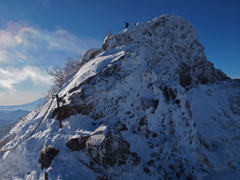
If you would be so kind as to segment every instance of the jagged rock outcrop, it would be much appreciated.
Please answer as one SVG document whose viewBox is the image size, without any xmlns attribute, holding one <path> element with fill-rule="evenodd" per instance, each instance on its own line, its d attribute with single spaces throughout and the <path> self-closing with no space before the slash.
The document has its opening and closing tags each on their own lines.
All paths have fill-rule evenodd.
<svg viewBox="0 0 240 180">
<path fill-rule="evenodd" d="M 181 17 L 174 15 L 166 15 L 154 19 L 146 23 L 141 23 L 137 26 L 116 35 L 112 35 L 105 40 L 103 45 L 103 49 L 108 50 L 124 46 L 140 46 L 149 49 L 145 51 L 146 62 L 151 70 L 161 72 L 160 74 L 163 75 L 162 80 L 173 80 L 179 82 L 184 88 L 196 84 L 215 83 L 213 82 L 229 79 L 221 70 L 215 69 L 212 63 L 208 61 L 204 52 L 204 48 L 199 41 L 196 32 L 190 23 Z"/>
<path fill-rule="evenodd" d="M 41 165 L 41 169 L 48 168 L 50 166 L 53 159 L 59 152 L 61 150 L 58 150 L 49 146 L 47 146 L 43 148 L 40 154 L 39 161 L 39 162 Z"/>
<path fill-rule="evenodd" d="M 116 35 L 109 36 L 104 42 L 103 47 L 104 51 L 90 61 L 86 66 L 94 64 L 99 66 L 93 76 L 89 76 L 89 72 L 79 71 L 78 74 L 82 74 L 83 80 L 79 80 L 72 83 L 72 88 L 67 92 L 71 97 L 67 101 L 71 101 L 70 105 L 66 104 L 63 108 L 66 115 L 65 117 L 79 113 L 89 115 L 95 120 L 103 118 L 111 112 L 117 113 L 116 108 L 111 109 L 128 94 L 115 96 L 112 101 L 105 91 L 112 91 L 113 89 L 120 88 L 119 85 L 128 87 L 132 80 L 135 80 L 136 84 L 142 84 L 140 88 L 134 87 L 129 91 L 136 92 L 142 89 L 147 88 L 150 92 L 160 88 L 165 95 L 167 89 L 162 87 L 165 82 L 173 81 L 185 88 L 189 89 L 195 85 L 202 84 L 212 83 L 229 79 L 221 70 L 215 69 L 212 63 L 207 60 L 203 47 L 198 39 L 197 34 L 191 24 L 181 17 L 174 15 L 166 15 L 154 19 L 146 23 L 141 23 L 137 26 L 126 30 Z M 140 99 L 155 99 L 155 106 L 157 106 L 158 99 L 149 93 L 151 97 L 145 97 L 139 96 Z M 101 104 L 107 101 L 113 104 L 101 110 L 98 108 L 102 108 Z M 105 68 L 100 68 L 103 64 L 108 64 Z M 176 98 L 176 103 L 180 105 L 180 100 Z M 153 106 L 152 112 L 155 111 Z M 98 101 L 93 100 L 98 98 Z M 146 104 L 142 106 L 145 108 Z"/>
<path fill-rule="evenodd" d="M 77 138 L 72 138 L 67 142 L 66 146 L 73 151 L 79 151 L 85 148 L 86 146 L 86 142 L 89 137 L 88 135 L 81 135 Z"/>
<path fill-rule="evenodd" d="M 84 64 L 88 62 L 90 60 L 94 58 L 103 51 L 101 50 L 103 49 L 91 49 L 87 51 L 86 52 L 82 57 L 81 60 L 80 60 L 82 64 Z"/>
<path fill-rule="evenodd" d="M 103 167 L 118 165 L 125 164 L 125 163 L 129 156 L 130 152 L 130 145 L 127 141 L 123 139 L 120 132 L 115 129 L 107 127 L 108 126 L 101 126 L 95 130 L 91 136 L 87 139 L 86 144 L 87 151 L 88 151 L 93 160 L 99 164 L 105 166 Z"/>
</svg>

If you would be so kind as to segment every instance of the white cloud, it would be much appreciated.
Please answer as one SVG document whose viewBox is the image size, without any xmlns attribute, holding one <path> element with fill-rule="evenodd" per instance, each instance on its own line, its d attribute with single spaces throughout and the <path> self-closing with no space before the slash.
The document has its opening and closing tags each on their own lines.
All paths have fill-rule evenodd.
<svg viewBox="0 0 240 180">
<path fill-rule="evenodd" d="M 63 65 L 66 61 L 68 57 L 75 57 L 91 48 L 99 47 L 102 44 L 95 39 L 79 37 L 63 29 L 58 29 L 54 31 L 44 30 L 36 26 L 30 25 L 23 22 L 14 22 L 10 21 L 4 26 L 0 27 L 0 101 L 4 104 L 12 104 L 29 99 L 33 99 L 33 97 L 42 96 L 48 90 L 51 80 L 44 67 L 59 65 Z M 50 1 L 46 0 L 46 5 L 50 6 Z"/>
<path fill-rule="evenodd" d="M 43 71 L 41 68 L 34 66 L 27 66 L 20 68 L 13 67 L 11 66 L 7 66 L 9 67 L 1 68 L 0 66 L 0 105 L 12 105 L 21 104 L 25 103 L 30 102 L 47 94 L 47 91 L 49 87 L 52 83 L 51 78 L 46 72 L 44 68 Z"/>
<path fill-rule="evenodd" d="M 15 22 L 9 21 L 5 27 L 0 29 L 0 64 L 15 65 L 19 62 L 23 62 L 28 63 L 32 65 L 54 65 L 58 63 L 65 60 L 69 56 L 76 56 L 90 48 L 100 46 L 100 44 L 97 40 L 89 38 L 84 38 L 74 35 L 63 29 L 59 29 L 52 31 L 43 30 L 37 27 L 31 26 L 24 23 Z"/>
<path fill-rule="evenodd" d="M 40 70 L 40 68 L 32 66 L 26 66 L 20 69 L 13 67 L 8 67 L 4 69 L 0 67 L 0 88 L 12 91 L 13 93 L 15 90 L 14 86 L 30 78 L 33 83 L 37 86 L 46 85 L 50 85 L 51 83 L 51 79 L 47 73 L 43 71 Z"/>
</svg>

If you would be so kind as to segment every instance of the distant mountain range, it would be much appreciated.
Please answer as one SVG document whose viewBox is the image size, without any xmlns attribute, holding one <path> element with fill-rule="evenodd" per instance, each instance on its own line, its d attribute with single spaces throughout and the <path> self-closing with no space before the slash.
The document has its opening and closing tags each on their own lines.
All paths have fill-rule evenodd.
<svg viewBox="0 0 240 180">
<path fill-rule="evenodd" d="M 12 111 L 21 110 L 32 111 L 38 107 L 39 106 L 43 105 L 46 101 L 46 99 L 42 98 L 40 98 L 35 101 L 25 104 L 20 105 L 6 106 L 0 106 L 0 111 Z"/>
<path fill-rule="evenodd" d="M 31 111 L 21 110 L 17 110 L 15 111 L 0 111 L 0 128 L 5 125 L 12 123 L 16 121 L 20 118 L 24 116 L 30 112 Z"/>
<path fill-rule="evenodd" d="M 7 106 L 0 106 L 0 128 L 5 125 L 12 123 L 16 121 L 20 118 L 24 116 L 38 107 L 42 105 L 46 102 L 46 99 L 42 98 L 33 101 L 33 102 L 21 105 Z"/>
</svg>

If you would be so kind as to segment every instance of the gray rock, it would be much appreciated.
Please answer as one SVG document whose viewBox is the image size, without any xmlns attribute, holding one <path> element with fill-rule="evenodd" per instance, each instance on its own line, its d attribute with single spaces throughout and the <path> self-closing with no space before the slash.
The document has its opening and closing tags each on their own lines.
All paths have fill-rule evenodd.
<svg viewBox="0 0 240 180">
<path fill-rule="evenodd" d="M 95 162 L 106 167 L 107 165 L 112 166 L 116 165 L 117 164 L 125 164 L 126 159 L 127 160 L 130 153 L 130 145 L 126 140 L 125 141 L 121 135 L 120 131 L 106 126 L 101 126 L 95 130 L 92 136 L 89 137 L 86 143 L 86 147 L 90 155 Z"/>
<path fill-rule="evenodd" d="M 54 157 L 58 154 L 60 150 L 57 150 L 49 146 L 45 146 L 42 150 L 40 155 L 39 162 L 41 165 L 41 169 L 48 168 L 50 165 Z"/>
<path fill-rule="evenodd" d="M 78 138 L 73 138 L 68 141 L 66 145 L 67 147 L 73 151 L 79 151 L 85 148 L 86 146 L 86 142 L 89 137 L 90 136 L 84 135 L 80 135 L 80 137 Z"/>
</svg>

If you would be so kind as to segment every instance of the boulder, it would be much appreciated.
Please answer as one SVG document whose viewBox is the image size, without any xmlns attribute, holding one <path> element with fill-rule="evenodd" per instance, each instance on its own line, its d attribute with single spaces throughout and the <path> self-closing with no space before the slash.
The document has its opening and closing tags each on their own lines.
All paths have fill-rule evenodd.
<svg viewBox="0 0 240 180">
<path fill-rule="evenodd" d="M 107 165 L 112 166 L 116 165 L 117 164 L 125 164 L 126 159 L 127 160 L 130 153 L 130 145 L 127 141 L 123 139 L 119 130 L 115 129 L 105 126 L 101 125 L 100 127 L 96 129 L 92 135 L 87 139 L 86 144 L 87 151 L 88 151 L 92 159 L 97 163 L 106 167 Z"/>
<path fill-rule="evenodd" d="M 66 145 L 67 147 L 73 151 L 79 151 L 85 148 L 86 146 L 86 142 L 89 137 L 90 136 L 84 135 L 80 135 L 79 138 L 73 138 L 68 141 Z"/>
<path fill-rule="evenodd" d="M 54 157 L 58 154 L 60 150 L 57 150 L 49 146 L 45 146 L 42 150 L 39 158 L 39 162 L 41 165 L 41 169 L 48 168 L 50 165 Z"/>
</svg>

